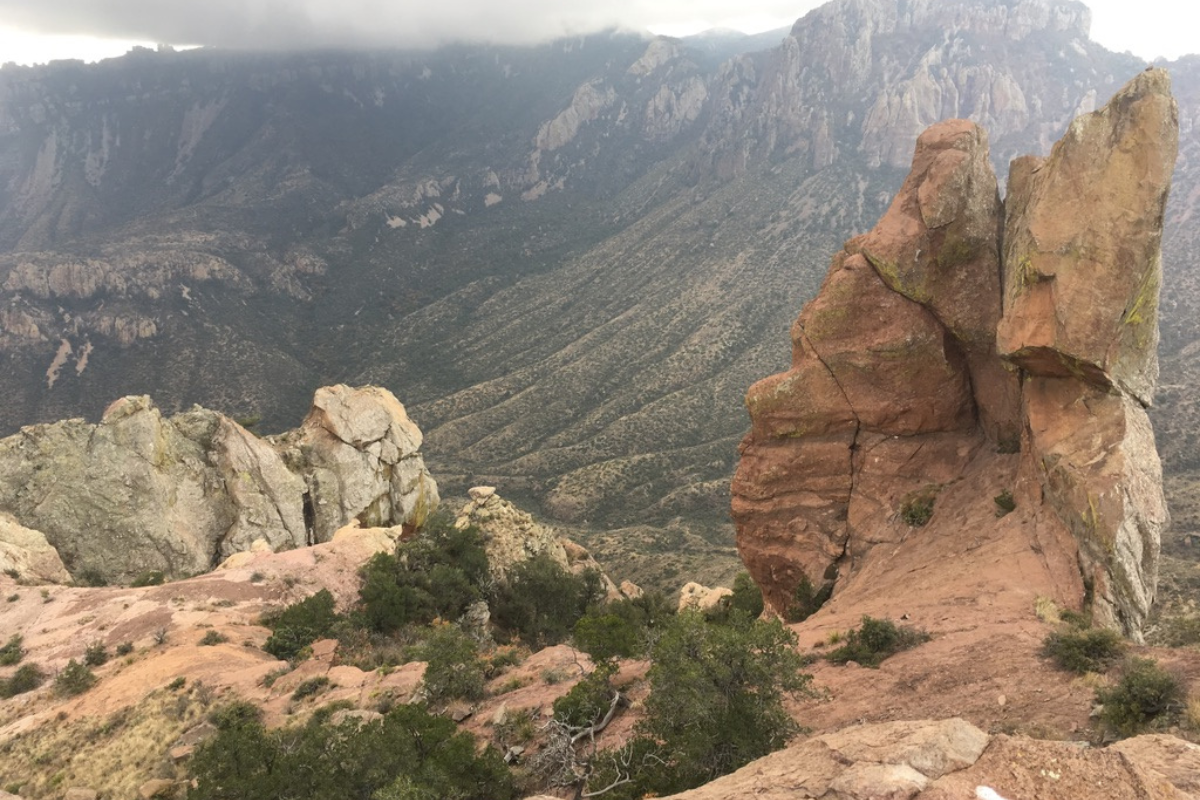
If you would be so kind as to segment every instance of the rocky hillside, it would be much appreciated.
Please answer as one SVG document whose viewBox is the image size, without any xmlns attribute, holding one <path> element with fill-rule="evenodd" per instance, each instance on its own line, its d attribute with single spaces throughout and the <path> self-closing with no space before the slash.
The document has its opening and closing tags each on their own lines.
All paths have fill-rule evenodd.
<svg viewBox="0 0 1200 800">
<path fill-rule="evenodd" d="M 997 171 L 1022 152 L 1045 154 L 1073 116 L 1091 110 L 1146 65 L 1088 40 L 1088 10 L 1072 0 L 935 1 L 837 0 L 808 14 L 775 46 L 718 60 L 710 43 L 604 34 L 532 48 L 456 47 L 430 53 L 268 55 L 140 52 L 94 66 L 68 63 L 0 71 L 0 342 L 7 374 L 0 423 L 4 429 L 79 414 L 95 420 L 113 397 L 149 392 L 169 414 L 199 403 L 278 431 L 302 412 L 315 387 L 339 381 L 382 384 L 403 395 L 428 436 L 426 453 L 451 490 L 493 482 L 561 520 L 592 527 L 669 520 L 720 543 L 735 446 L 744 432 L 743 387 L 788 364 L 780 334 L 818 286 L 826 253 L 872 224 L 901 183 L 918 131 L 946 117 L 965 117 L 986 126 Z M 1167 470 L 1193 469 L 1196 315 L 1190 218 L 1198 180 L 1190 165 L 1200 86 L 1194 58 L 1170 65 L 1180 104 L 1181 154 L 1164 242 L 1163 358 L 1171 370 L 1156 420 L 1170 435 Z"/>
</svg>

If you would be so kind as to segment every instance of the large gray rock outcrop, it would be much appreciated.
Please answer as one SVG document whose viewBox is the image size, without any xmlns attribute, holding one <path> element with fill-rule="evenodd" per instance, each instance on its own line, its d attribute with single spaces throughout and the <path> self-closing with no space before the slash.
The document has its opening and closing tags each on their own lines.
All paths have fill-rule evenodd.
<svg viewBox="0 0 1200 800">
<path fill-rule="evenodd" d="M 206 571 L 218 562 L 261 541 L 276 551 L 328 540 L 338 528 L 355 519 L 367 526 L 418 525 L 438 503 L 437 489 L 420 456 L 421 435 L 396 398 L 384 389 L 338 387 L 318 390 L 311 413 L 300 429 L 272 440 L 259 438 L 222 414 L 197 407 L 167 419 L 148 397 L 125 397 L 111 404 L 97 425 L 77 420 L 28 427 L 0 442 L 0 508 L 28 528 L 43 532 L 74 576 L 86 571 L 112 581 L 126 580 L 148 570 L 177 576 Z"/>
</svg>

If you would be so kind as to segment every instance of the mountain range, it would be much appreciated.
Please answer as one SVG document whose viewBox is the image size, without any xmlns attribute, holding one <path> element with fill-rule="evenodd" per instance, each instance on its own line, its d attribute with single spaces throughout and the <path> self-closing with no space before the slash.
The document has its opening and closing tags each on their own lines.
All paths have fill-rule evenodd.
<svg viewBox="0 0 1200 800">
<path fill-rule="evenodd" d="M 318 52 L 287 54 L 134 51 L 119 60 L 0 68 L 0 370 L 0 434 L 37 421 L 99 414 L 116 396 L 149 393 L 167 413 L 201 403 L 273 432 L 301 415 L 315 387 L 334 382 L 381 384 L 397 394 L 426 434 L 426 459 L 446 491 L 489 482 L 563 523 L 594 529 L 650 523 L 666 531 L 700 531 L 714 548 L 728 547 L 728 487 L 739 441 L 749 426 L 741 401 L 747 386 L 789 364 L 786 331 L 841 243 L 879 218 L 904 177 L 919 131 L 942 118 L 965 117 L 985 127 L 998 175 L 1018 154 L 1044 154 L 1076 115 L 1094 109 L 1147 64 L 1091 42 L 1089 10 L 1073 0 L 833 0 L 774 36 L 668 39 L 614 31 L 529 47 L 453 46 L 430 52 Z M 1200 253 L 1190 221 L 1200 209 L 1200 57 L 1166 63 L 1179 105 L 1180 151 L 1165 224 L 1160 393 L 1153 413 L 1170 490 L 1186 494 L 1199 484 Z"/>
</svg>

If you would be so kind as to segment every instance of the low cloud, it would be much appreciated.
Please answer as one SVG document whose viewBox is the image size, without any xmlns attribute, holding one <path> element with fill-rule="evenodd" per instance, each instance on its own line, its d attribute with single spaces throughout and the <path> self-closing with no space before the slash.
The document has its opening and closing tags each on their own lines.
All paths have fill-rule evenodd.
<svg viewBox="0 0 1200 800">
<path fill-rule="evenodd" d="M 90 0 L 0 0 L 0 16 L 7 24 L 40 33 L 82 34 L 91 36 L 235 48 L 266 49 L 317 47 L 429 47 L 453 41 L 487 41 L 501 43 L 528 43 L 615 27 L 637 29 L 701 20 L 719 25 L 754 16 L 794 19 L 819 3 L 815 0 L 750 0 L 734 5 L 725 0 L 607 0 L 603 2 L 568 2 L 564 0 L 291 0 L 110 0 L 102 3 Z"/>
</svg>

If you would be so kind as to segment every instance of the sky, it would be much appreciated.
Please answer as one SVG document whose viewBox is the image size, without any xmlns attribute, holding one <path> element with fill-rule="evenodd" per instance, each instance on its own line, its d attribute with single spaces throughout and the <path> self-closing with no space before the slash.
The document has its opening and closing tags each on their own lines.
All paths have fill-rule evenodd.
<svg viewBox="0 0 1200 800">
<path fill-rule="evenodd" d="M 159 42 L 182 46 L 207 45 L 238 48 L 337 46 L 429 46 L 460 39 L 522 43 L 616 26 L 671 35 L 686 35 L 712 26 L 755 32 L 788 26 L 821 1 L 811 0 L 0 0 L 0 62 L 39 63 L 58 58 L 80 58 L 89 61 L 120 55 L 135 45 L 152 46 Z M 1112 50 L 1132 52 L 1149 60 L 1200 52 L 1200 4 L 1183 0 L 1090 0 L 1093 16 L 1092 38 Z"/>
</svg>

